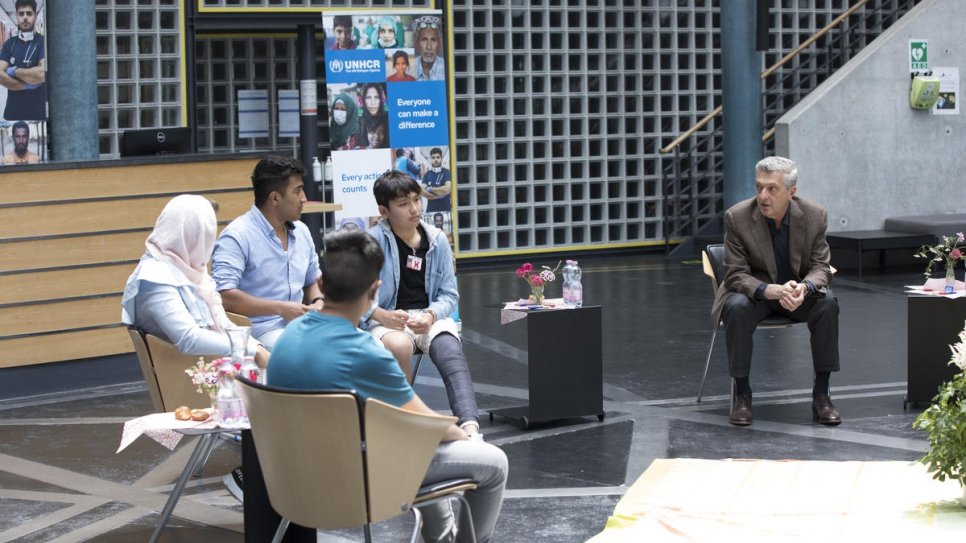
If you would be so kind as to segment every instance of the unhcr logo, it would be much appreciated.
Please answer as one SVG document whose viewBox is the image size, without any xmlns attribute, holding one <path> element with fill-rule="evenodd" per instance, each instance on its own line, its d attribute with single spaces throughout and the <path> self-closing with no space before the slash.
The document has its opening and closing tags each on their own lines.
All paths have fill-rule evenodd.
<svg viewBox="0 0 966 543">
<path fill-rule="evenodd" d="M 344 64 L 342 60 L 337 58 L 329 61 L 329 68 L 331 72 L 337 73 L 341 73 L 344 68 Z"/>
</svg>

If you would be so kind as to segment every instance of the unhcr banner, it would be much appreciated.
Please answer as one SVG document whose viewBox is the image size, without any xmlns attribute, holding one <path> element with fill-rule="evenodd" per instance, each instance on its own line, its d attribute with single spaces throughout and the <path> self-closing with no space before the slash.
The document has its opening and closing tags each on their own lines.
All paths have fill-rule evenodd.
<svg viewBox="0 0 966 543">
<path fill-rule="evenodd" d="M 15 2 L 11 0 L 0 3 L 0 105 L 2 116 L 0 123 L 0 147 L 2 151 L 1 165 L 16 165 L 46 162 L 46 61 L 45 24 L 46 0 L 26 0 Z"/>
<path fill-rule="evenodd" d="M 323 15 L 323 27 L 326 35 L 325 62 L 330 135 L 333 164 L 333 200 L 344 208 L 335 215 L 338 227 L 367 228 L 379 215 L 371 189 L 375 179 L 388 169 L 404 171 L 421 185 L 425 221 L 444 230 L 453 243 L 453 185 L 445 62 L 446 38 L 439 10 L 427 11 L 388 12 L 372 11 Z"/>
</svg>

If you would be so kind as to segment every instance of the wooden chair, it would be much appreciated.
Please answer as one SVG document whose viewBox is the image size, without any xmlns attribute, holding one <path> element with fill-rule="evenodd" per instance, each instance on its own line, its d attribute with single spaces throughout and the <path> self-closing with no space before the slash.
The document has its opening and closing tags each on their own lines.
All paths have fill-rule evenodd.
<svg viewBox="0 0 966 543">
<path fill-rule="evenodd" d="M 243 378 L 239 381 L 271 506 L 283 517 L 273 541 L 280 542 L 290 522 L 311 528 L 326 530 L 363 526 L 366 542 L 371 541 L 370 524 L 412 511 L 417 521 L 410 539 L 415 542 L 422 524 L 418 507 L 443 500 L 458 499 L 462 504 L 461 511 L 475 541 L 469 507 L 461 493 L 478 487 L 472 479 L 456 479 L 435 484 L 432 488 L 419 487 L 441 438 L 455 417 L 415 414 L 373 399 L 362 402 L 353 391 L 299 391 L 256 384 Z"/>
<path fill-rule="evenodd" d="M 724 259 L 725 249 L 723 244 L 711 244 L 706 247 L 702 254 L 703 268 L 704 274 L 710 278 L 712 287 L 712 295 L 716 295 L 720 281 L 724 279 L 725 271 Z M 770 316 L 757 324 L 757 329 L 776 329 L 787 328 L 797 324 L 806 324 L 803 322 L 795 321 L 789 318 L 781 316 Z M 703 389 L 709 369 L 712 353 L 717 333 L 724 321 L 720 319 L 712 333 L 704 370 L 700 383 L 696 402 L 701 402 Z M 831 271 L 835 273 L 836 269 L 832 266 Z"/>
<path fill-rule="evenodd" d="M 169 412 L 182 405 L 186 405 L 193 408 L 207 408 L 211 403 L 209 396 L 199 393 L 184 370 L 196 363 L 199 357 L 180 353 L 174 345 L 133 326 L 129 326 L 128 330 L 156 412 Z M 201 434 L 193 451 L 166 502 L 154 531 L 149 539 L 149 543 L 154 543 L 158 541 L 168 522 L 190 476 L 200 474 L 217 442 L 216 437 L 219 432 L 206 432 Z"/>
<path fill-rule="evenodd" d="M 251 327 L 252 323 L 249 317 L 243 315 L 230 312 L 226 312 L 228 319 L 237 326 L 246 327 Z"/>
<path fill-rule="evenodd" d="M 170 412 L 181 405 L 186 405 L 192 408 L 205 408 L 211 405 L 210 399 L 205 395 L 197 392 L 196 387 L 184 371 L 197 362 L 198 356 L 181 354 L 174 345 L 162 339 L 147 333 L 137 328 L 129 326 L 128 330 L 156 412 Z"/>
</svg>

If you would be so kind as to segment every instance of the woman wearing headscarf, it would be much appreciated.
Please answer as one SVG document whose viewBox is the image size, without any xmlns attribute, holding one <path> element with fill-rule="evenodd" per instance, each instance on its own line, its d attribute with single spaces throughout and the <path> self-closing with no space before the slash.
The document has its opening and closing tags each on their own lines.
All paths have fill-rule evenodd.
<svg viewBox="0 0 966 543">
<path fill-rule="evenodd" d="M 388 148 L 389 144 L 388 137 L 388 114 L 385 103 L 385 84 L 370 83 L 363 86 L 361 93 L 363 105 L 361 128 L 359 135 L 362 147 L 369 148 Z"/>
<path fill-rule="evenodd" d="M 358 107 L 355 100 L 347 94 L 338 94 L 334 100 L 330 113 L 330 128 L 331 150 L 351 150 L 356 148 L 356 136 L 359 131 L 359 124 Z"/>
<path fill-rule="evenodd" d="M 377 22 L 371 31 L 370 40 L 373 47 L 383 49 L 399 48 L 403 46 L 403 32 L 402 25 L 392 17 L 388 16 L 383 16 Z"/>
<path fill-rule="evenodd" d="M 158 218 L 155 226 L 145 243 L 146 251 L 126 284 L 122 299 L 122 322 L 139 328 L 174 344 L 180 352 L 193 355 L 230 355 L 230 344 L 225 330 L 233 326 L 226 314 L 214 283 L 207 271 L 207 264 L 213 250 L 216 233 L 216 217 L 211 202 L 203 197 L 195 195 L 179 195 L 168 202 Z M 255 353 L 256 362 L 264 368 L 269 354 L 251 339 L 248 350 Z"/>
</svg>

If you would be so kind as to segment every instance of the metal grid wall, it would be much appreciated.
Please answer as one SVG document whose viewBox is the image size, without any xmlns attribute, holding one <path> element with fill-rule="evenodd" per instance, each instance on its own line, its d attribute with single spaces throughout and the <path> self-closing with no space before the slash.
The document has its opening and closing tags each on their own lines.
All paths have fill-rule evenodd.
<svg viewBox="0 0 966 543">
<path fill-rule="evenodd" d="M 681 2 L 650 0 L 622 1 L 497 1 L 486 3 L 458 0 L 455 4 L 457 178 L 460 252 L 483 254 L 502 251 L 663 241 L 661 206 L 662 198 L 659 147 L 713 108 L 717 100 L 718 33 L 716 1 L 700 0 Z"/>
<path fill-rule="evenodd" d="M 277 138 L 277 97 L 279 89 L 297 89 L 297 45 L 294 37 L 252 38 L 236 38 L 202 37 L 195 42 L 196 116 L 199 152 L 224 152 L 295 149 L 297 138 Z M 237 90 L 269 89 L 270 136 L 266 138 L 239 138 L 237 124 Z"/>
<path fill-rule="evenodd" d="M 453 0 L 453 15 L 458 219 L 459 249 L 464 256 L 537 249 L 558 250 L 663 241 L 661 156 L 658 150 L 720 103 L 719 0 Z M 199 144 L 204 152 L 292 148 L 290 139 L 237 140 L 234 106 L 236 88 L 296 88 L 295 40 L 283 37 L 205 38 L 196 42 Z M 141 13 L 177 13 L 177 0 L 97 0 L 102 154 L 116 156 L 118 133 L 125 128 L 174 125 L 181 106 L 142 101 L 139 86 L 181 83 L 160 69 L 152 75 L 139 72 L 142 61 L 159 63 L 176 55 L 160 49 L 134 59 L 139 36 L 168 36 L 178 25 L 143 30 L 135 24 L 120 28 L 118 17 L 137 21 Z M 764 55 L 766 67 L 849 7 L 849 0 L 780 0 L 772 5 L 772 51 Z M 204 8 L 261 7 L 433 7 L 433 0 L 205 0 Z M 714 170 L 721 159 L 713 150 L 720 139 L 714 123 L 699 134 L 711 134 L 704 163 Z M 810 90 L 817 80 L 807 65 L 783 85 Z M 717 182 L 706 198 L 720 198 Z M 320 127 L 320 141 L 327 141 L 324 127 Z M 898 0 L 880 0 L 877 4 L 902 3 Z M 125 53 L 116 44 L 131 43 Z M 275 91 L 271 93 L 273 128 Z M 328 118 L 323 103 L 319 119 Z"/>
<path fill-rule="evenodd" d="M 118 156 L 120 134 L 126 129 L 181 126 L 182 111 L 181 44 L 180 25 L 181 13 L 179 0 L 95 0 L 98 95 L 99 151 L 103 158 Z"/>
</svg>

